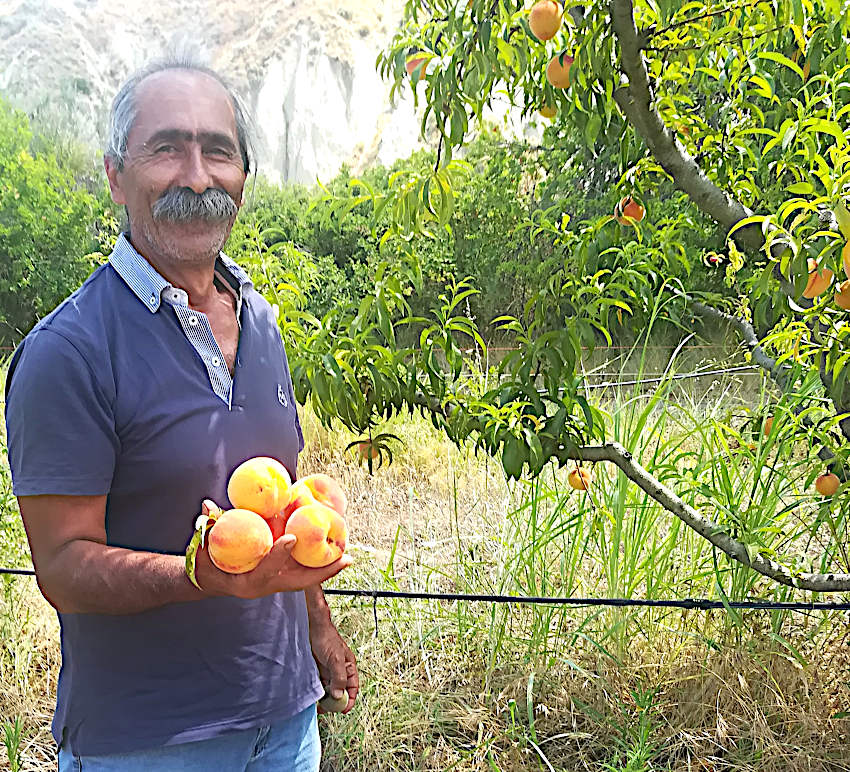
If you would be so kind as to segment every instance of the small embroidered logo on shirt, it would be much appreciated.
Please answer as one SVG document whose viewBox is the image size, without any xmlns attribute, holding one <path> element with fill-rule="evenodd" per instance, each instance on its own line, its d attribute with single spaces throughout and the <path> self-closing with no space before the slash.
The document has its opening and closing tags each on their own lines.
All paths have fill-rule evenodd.
<svg viewBox="0 0 850 772">
<path fill-rule="evenodd" d="M 277 394 L 279 403 L 284 407 L 288 407 L 288 401 L 285 393 L 282 386 L 278 383 L 277 390 Z"/>
</svg>

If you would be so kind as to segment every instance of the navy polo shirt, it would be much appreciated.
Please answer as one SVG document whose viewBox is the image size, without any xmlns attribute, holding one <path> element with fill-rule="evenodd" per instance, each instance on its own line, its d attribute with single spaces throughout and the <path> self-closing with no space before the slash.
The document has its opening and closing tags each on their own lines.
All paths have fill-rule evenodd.
<svg viewBox="0 0 850 772">
<path fill-rule="evenodd" d="M 106 530 L 109 545 L 167 554 L 183 554 L 205 497 L 227 507 L 226 486 L 231 471 L 248 457 L 267 455 L 279 459 L 295 477 L 297 456 L 303 445 L 285 351 L 270 305 L 254 290 L 246 274 L 222 254 L 216 264 L 216 281 L 236 298 L 240 331 L 236 364 L 232 379 L 204 315 L 188 307 L 186 293 L 165 281 L 121 236 L 108 263 L 97 268 L 83 285 L 31 331 L 15 352 L 8 373 L 6 414 L 9 458 L 15 494 L 107 495 Z M 97 755 L 209 738 L 229 731 L 251 728 L 288 718 L 314 703 L 323 694 L 310 646 L 304 593 L 282 593 L 256 600 L 218 598 L 167 605 L 136 615 L 60 614 L 62 657 L 52 734 L 59 743 L 66 734 L 74 754 Z"/>
</svg>

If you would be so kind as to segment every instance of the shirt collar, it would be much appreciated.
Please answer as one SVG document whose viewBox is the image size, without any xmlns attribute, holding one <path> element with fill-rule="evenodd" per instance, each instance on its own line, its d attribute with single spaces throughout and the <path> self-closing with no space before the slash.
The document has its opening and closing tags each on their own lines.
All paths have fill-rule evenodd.
<svg viewBox="0 0 850 772">
<path fill-rule="evenodd" d="M 150 263 L 137 252 L 123 232 L 118 238 L 109 259 L 109 263 L 148 310 L 154 313 L 159 309 L 164 291 L 171 289 L 172 285 L 163 278 Z M 239 300 L 245 288 L 252 286 L 251 280 L 246 272 L 221 251 L 216 261 L 216 272 L 222 275 L 234 288 L 238 287 Z"/>
</svg>

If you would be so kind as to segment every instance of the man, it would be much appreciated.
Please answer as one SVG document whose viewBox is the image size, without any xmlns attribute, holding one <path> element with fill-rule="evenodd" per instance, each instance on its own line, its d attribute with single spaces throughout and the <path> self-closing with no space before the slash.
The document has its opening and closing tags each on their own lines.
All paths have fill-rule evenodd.
<svg viewBox="0 0 850 772">
<path fill-rule="evenodd" d="M 320 585 L 351 563 L 346 555 L 324 569 L 301 568 L 289 555 L 295 537 L 283 536 L 256 570 L 235 576 L 217 570 L 202 549 L 196 566 L 201 592 L 186 577 L 183 556 L 204 497 L 225 504 L 229 472 L 250 456 L 267 455 L 280 459 L 293 475 L 303 443 L 286 357 L 273 314 L 243 271 L 220 252 L 234 223 L 250 168 L 250 139 L 244 109 L 218 75 L 188 60 L 154 63 L 128 80 L 113 103 L 105 168 L 114 201 L 126 207 L 130 226 L 109 258 L 77 291 L 33 329 L 15 353 L 7 377 L 7 422 L 10 466 L 41 592 L 59 612 L 63 659 L 53 726 L 61 770 L 317 770 L 320 757 L 315 703 L 325 690 L 353 705 L 359 686 L 354 657 L 334 627 Z"/>
</svg>

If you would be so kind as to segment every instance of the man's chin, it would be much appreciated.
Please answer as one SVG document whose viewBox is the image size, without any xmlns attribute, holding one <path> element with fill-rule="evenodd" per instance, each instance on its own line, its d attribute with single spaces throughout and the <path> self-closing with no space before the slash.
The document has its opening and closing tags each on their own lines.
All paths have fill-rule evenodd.
<svg viewBox="0 0 850 772">
<path fill-rule="evenodd" d="M 186 223 L 159 223 L 155 226 L 158 233 L 156 240 L 172 258 L 185 262 L 206 262 L 215 259 L 229 236 L 231 224 L 227 222 L 198 220 Z"/>
</svg>

